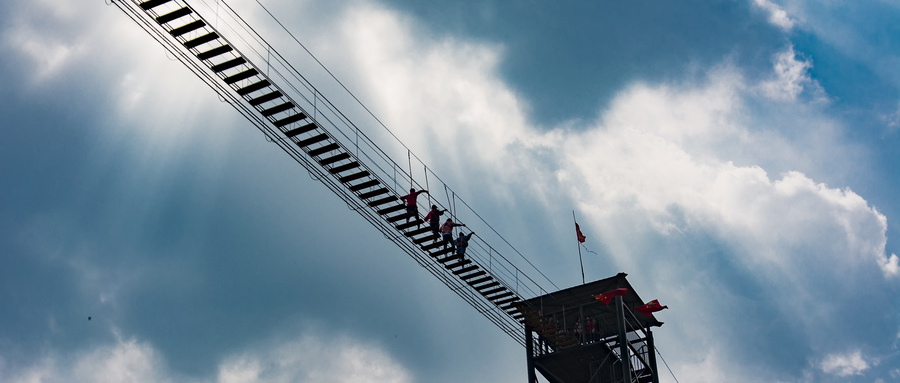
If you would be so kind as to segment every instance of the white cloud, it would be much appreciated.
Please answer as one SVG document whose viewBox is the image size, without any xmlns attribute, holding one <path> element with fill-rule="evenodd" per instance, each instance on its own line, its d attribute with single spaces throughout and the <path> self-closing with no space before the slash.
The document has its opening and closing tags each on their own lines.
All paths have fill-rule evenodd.
<svg viewBox="0 0 900 383">
<path fill-rule="evenodd" d="M 252 382 L 269 383 L 295 382 L 382 383 L 405 383 L 411 381 L 411 374 L 377 346 L 362 343 L 340 335 L 330 336 L 327 340 L 317 336 L 307 335 L 295 340 L 283 339 L 268 345 L 262 349 L 246 350 L 223 361 L 214 376 L 202 377 L 192 380 L 199 382 L 234 383 Z M 97 347 L 90 350 L 76 350 L 67 355 L 56 352 L 28 366 L 9 365 L 0 358 L 0 380 L 12 383 L 116 383 L 122 382 L 146 383 L 159 383 L 185 381 L 184 377 L 168 369 L 163 359 L 150 344 L 133 339 L 118 339 L 116 343 Z"/>
<path fill-rule="evenodd" d="M 374 345 L 363 344 L 346 337 L 330 337 L 326 340 L 316 336 L 305 336 L 297 340 L 265 346 L 262 351 L 256 350 L 243 353 L 229 358 L 220 364 L 216 382 L 222 383 L 265 382 L 320 382 L 403 383 L 411 381 L 411 374 L 383 351 Z"/>
<path fill-rule="evenodd" d="M 355 8 L 341 26 L 340 41 L 331 44 L 350 47 L 354 71 L 386 123 L 415 150 L 423 147 L 428 162 L 456 174 L 450 180 L 476 180 L 472 194 L 495 201 L 534 205 L 533 193 L 551 210 L 564 198 L 572 200 L 601 234 L 598 239 L 621 270 L 646 270 L 634 276 L 648 291 L 665 291 L 692 310 L 690 315 L 671 312 L 675 322 L 694 323 L 697 316 L 709 318 L 710 327 L 685 329 L 686 334 L 699 338 L 706 349 L 730 347 L 715 332 L 730 330 L 719 325 L 732 319 L 708 293 L 710 286 L 721 286 L 719 299 L 741 299 L 734 294 L 748 294 L 727 275 L 703 274 L 711 261 L 697 254 L 687 233 L 708 238 L 723 247 L 729 271 L 744 276 L 765 295 L 780 297 L 761 304 L 774 315 L 790 318 L 803 340 L 811 342 L 830 331 L 855 331 L 834 311 L 860 286 L 880 288 L 896 269 L 896 257 L 885 255 L 887 219 L 849 188 L 830 186 L 807 175 L 806 170 L 828 173 L 817 168 L 768 173 L 764 163 L 791 169 L 804 157 L 812 164 L 847 150 L 839 140 L 825 139 L 810 144 L 805 140 L 840 124 L 822 116 L 820 103 L 808 104 L 799 95 L 809 90 L 822 90 L 809 77 L 810 62 L 799 59 L 791 46 L 776 56 L 771 81 L 749 84 L 734 67 L 714 68 L 703 82 L 692 84 L 634 84 L 623 90 L 596 122 L 543 129 L 530 125 L 524 113 L 528 105 L 497 78 L 503 48 L 418 34 L 409 21 L 381 8 Z M 740 363 L 731 355 L 716 357 L 698 349 L 710 380 L 742 373 L 752 382 L 753 360 Z M 681 253 L 660 255 L 668 250 L 647 245 L 660 238 L 680 246 Z M 750 110 L 749 104 L 759 104 L 761 96 L 779 101 L 764 111 Z M 796 125 L 775 128 L 762 125 L 761 121 L 799 121 Z M 808 302 L 825 302 L 808 308 L 808 315 L 795 319 L 796 308 L 812 306 Z M 672 281 L 703 280 L 708 284 L 688 283 L 672 290 Z M 372 44 L 372 35 L 392 44 Z M 683 274 L 653 280 L 674 270 Z"/>
<path fill-rule="evenodd" d="M 789 17 L 786 11 L 777 4 L 774 3 L 770 0 L 754 0 L 754 4 L 761 9 L 767 12 L 769 16 L 769 22 L 787 32 L 791 31 L 795 23 L 793 19 Z"/>
<path fill-rule="evenodd" d="M 844 377 L 855 375 L 860 375 L 871 367 L 869 362 L 865 361 L 860 350 L 850 352 L 841 354 L 832 354 L 825 357 L 821 364 L 822 371 L 826 373 Z"/>
<path fill-rule="evenodd" d="M 164 364 L 150 345 L 133 340 L 125 340 L 119 339 L 116 344 L 102 346 L 86 351 L 75 351 L 73 355 L 55 355 L 46 357 L 33 365 L 20 368 L 16 366 L 4 366 L 6 370 L 0 370 L 0 377 L 4 381 L 14 383 L 54 383 L 58 382 L 77 383 L 104 383 L 133 382 L 137 383 L 169 382 L 174 380 L 166 376 Z"/>
<path fill-rule="evenodd" d="M 817 99 L 821 100 L 825 99 L 824 92 L 817 82 L 811 79 L 808 72 L 812 66 L 811 62 L 804 60 L 799 60 L 793 46 L 789 47 L 775 56 L 774 71 L 774 78 L 761 84 L 760 88 L 765 95 L 776 100 L 795 100 L 805 89 L 811 89 Z"/>
</svg>

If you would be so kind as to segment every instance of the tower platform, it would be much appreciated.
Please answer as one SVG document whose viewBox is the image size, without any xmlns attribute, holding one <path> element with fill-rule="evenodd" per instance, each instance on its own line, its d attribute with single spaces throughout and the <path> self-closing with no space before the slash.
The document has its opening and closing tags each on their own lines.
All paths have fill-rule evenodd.
<svg viewBox="0 0 900 383">
<path fill-rule="evenodd" d="M 628 281 L 624 272 L 615 276 L 536 297 L 527 301 L 528 306 L 538 309 L 539 318 L 525 318 L 529 374 L 529 383 L 535 382 L 535 370 L 553 383 L 658 382 L 655 351 L 651 328 L 663 325 L 652 315 L 646 315 L 633 309 L 645 304 Z M 594 296 L 622 288 L 627 289 L 625 293 L 614 298 L 606 304 L 598 300 Z M 566 343 L 546 340 L 546 334 L 552 334 L 556 337 L 564 336 L 572 341 Z"/>
</svg>

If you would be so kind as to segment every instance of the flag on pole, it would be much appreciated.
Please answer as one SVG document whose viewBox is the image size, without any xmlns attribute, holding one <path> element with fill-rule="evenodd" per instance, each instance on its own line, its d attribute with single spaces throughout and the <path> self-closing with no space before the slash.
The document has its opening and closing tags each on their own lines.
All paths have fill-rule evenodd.
<svg viewBox="0 0 900 383">
<path fill-rule="evenodd" d="M 653 300 L 648 303 L 641 306 L 635 308 L 635 310 L 647 316 L 652 316 L 652 313 L 663 310 L 669 308 L 666 306 L 662 306 L 657 300 Z"/>
<path fill-rule="evenodd" d="M 583 234 L 580 229 L 580 226 L 579 226 L 576 221 L 575 225 L 576 227 L 576 233 L 578 242 L 583 243 L 586 241 L 586 237 Z"/>
<path fill-rule="evenodd" d="M 608 305 L 614 297 L 619 296 L 623 296 L 628 293 L 628 288 L 619 288 L 614 290 L 602 293 L 593 297 L 603 303 Z"/>
</svg>

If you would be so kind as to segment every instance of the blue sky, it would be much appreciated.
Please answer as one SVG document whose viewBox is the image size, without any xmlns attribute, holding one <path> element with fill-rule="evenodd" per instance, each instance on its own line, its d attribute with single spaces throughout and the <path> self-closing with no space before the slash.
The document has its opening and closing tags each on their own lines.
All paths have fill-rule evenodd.
<svg viewBox="0 0 900 383">
<path fill-rule="evenodd" d="M 896 1 L 630 1 L 560 2 L 263 1 L 401 139 L 560 288 L 581 283 L 570 214 L 575 210 L 594 254 L 584 253 L 589 281 L 625 272 L 642 297 L 669 305 L 655 334 L 663 357 L 680 382 L 888 382 L 900 380 L 900 279 L 896 192 L 900 182 L 900 4 Z M 14 382 L 284 382 L 392 382 L 525 381 L 525 350 L 380 235 L 273 145 L 114 7 L 100 1 L 14 0 L 0 3 L 0 114 L 4 120 L 0 145 L 0 308 L 0 380 Z M 292 58 L 299 52 L 252 1 L 229 2 Z M 337 94 L 338 107 L 354 108 Z"/>
</svg>

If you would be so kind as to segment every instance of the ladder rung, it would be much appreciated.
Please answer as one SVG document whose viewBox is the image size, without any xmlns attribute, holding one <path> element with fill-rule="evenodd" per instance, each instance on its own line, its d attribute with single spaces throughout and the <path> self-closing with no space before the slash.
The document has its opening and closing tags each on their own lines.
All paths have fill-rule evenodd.
<svg viewBox="0 0 900 383">
<path fill-rule="evenodd" d="M 441 240 L 440 242 L 436 242 L 429 245 L 423 246 L 422 249 L 426 251 L 429 251 L 438 247 L 440 247 L 444 246 L 444 244 Z"/>
<path fill-rule="evenodd" d="M 201 45 L 215 40 L 219 38 L 218 34 L 214 32 L 209 33 L 187 41 L 183 44 L 186 48 L 191 49 Z"/>
<path fill-rule="evenodd" d="M 467 282 L 469 285 L 475 287 L 475 286 L 485 282 L 491 281 L 493 278 L 489 276 L 486 276 L 486 277 L 471 281 Z M 484 286 L 486 286 L 490 287 L 491 286 L 495 286 L 495 284 L 493 283 L 499 284 L 499 283 L 495 281 L 488 284 Z M 476 289 L 482 288 L 481 287 L 481 286 L 476 287 Z"/>
<path fill-rule="evenodd" d="M 405 205 L 399 204 L 398 205 L 387 208 L 382 209 L 378 211 L 379 216 L 380 215 L 385 215 L 396 211 L 403 210 L 405 209 Z M 405 214 L 404 212 L 403 218 L 405 218 Z"/>
<path fill-rule="evenodd" d="M 457 260 L 462 258 L 462 255 L 456 254 L 449 256 L 444 258 L 438 259 L 438 262 L 442 263 L 446 263 L 452 261 Z"/>
<path fill-rule="evenodd" d="M 415 220 L 402 224 L 395 226 L 399 230 L 404 230 L 415 226 L 417 227 L 424 223 L 423 221 L 417 218 Z M 426 232 L 430 230 L 430 228 L 425 227 Z M 420 230 L 422 229 L 417 229 Z"/>
<path fill-rule="evenodd" d="M 283 96 L 280 91 L 274 91 L 269 93 L 268 93 L 252 99 L 247 102 L 252 106 L 256 106 L 263 103 L 277 99 Z"/>
<path fill-rule="evenodd" d="M 388 203 L 397 201 L 397 197 L 395 196 L 388 196 L 390 197 L 386 197 L 376 200 L 372 201 L 368 203 L 369 206 L 374 207 Z"/>
<path fill-rule="evenodd" d="M 327 140 L 329 138 L 327 134 L 322 133 L 322 134 L 317 135 L 297 142 L 298 147 L 306 147 L 313 144 Z"/>
<path fill-rule="evenodd" d="M 489 292 L 485 291 L 486 292 L 482 292 L 482 290 L 489 289 L 493 287 L 501 285 L 500 284 L 500 283 L 496 281 L 492 281 L 494 282 L 487 283 L 483 285 L 475 287 L 475 289 L 482 293 L 484 295 L 488 295 L 493 294 L 495 289 L 493 289 Z"/>
<path fill-rule="evenodd" d="M 140 7 L 144 10 L 149 10 L 157 6 L 170 2 L 172 0 L 151 0 L 140 3 Z"/>
<path fill-rule="evenodd" d="M 484 275 L 487 273 L 483 270 L 479 270 L 479 271 L 473 273 L 460 276 L 461 279 L 466 280 L 480 276 Z"/>
<path fill-rule="evenodd" d="M 231 51 L 234 49 L 231 46 L 226 44 L 206 51 L 198 54 L 197 58 L 201 60 L 206 60 Z"/>
<path fill-rule="evenodd" d="M 340 149 L 339 145 L 335 143 L 332 143 L 312 150 L 308 152 L 308 155 L 315 157 L 323 154 L 329 152 Z"/>
<path fill-rule="evenodd" d="M 386 220 L 390 223 L 393 223 L 407 218 L 408 217 L 409 217 L 408 213 L 404 212 L 404 213 L 389 217 L 388 216 Z M 405 209 L 405 205 L 399 205 L 397 206 L 401 206 Z"/>
<path fill-rule="evenodd" d="M 211 67 L 210 68 L 212 71 L 217 73 L 237 66 L 246 63 L 246 59 L 242 57 L 236 57 L 236 58 L 229 60 Z"/>
<path fill-rule="evenodd" d="M 318 161 L 321 165 L 326 166 L 333 163 L 351 158 L 349 154 L 347 153 L 341 153 L 330 157 L 324 158 Z"/>
<path fill-rule="evenodd" d="M 426 227 L 427 228 L 421 228 L 413 231 L 407 232 L 406 231 L 405 236 L 410 237 L 414 237 L 417 235 L 423 234 L 429 232 L 430 232 L 430 228 Z"/>
<path fill-rule="evenodd" d="M 223 79 L 226 84 L 232 84 L 242 80 L 244 80 L 259 74 L 257 70 L 253 68 L 233 75 Z"/>
<path fill-rule="evenodd" d="M 440 238 L 436 235 L 428 235 L 430 236 L 425 236 L 420 238 L 414 239 L 413 242 L 418 245 L 430 241 L 434 241 Z"/>
<path fill-rule="evenodd" d="M 369 176 L 371 174 L 367 171 L 363 171 L 358 173 L 353 174 L 343 177 L 339 178 L 340 183 L 347 183 L 351 181 Z"/>
<path fill-rule="evenodd" d="M 182 8 L 160 16 L 155 19 L 158 24 L 164 24 L 193 13 L 192 9 L 185 7 Z"/>
<path fill-rule="evenodd" d="M 445 264 L 445 266 L 444 267 L 448 269 L 452 269 L 469 264 L 473 263 L 472 262 L 471 260 L 465 260 L 465 259 L 452 264 Z"/>
<path fill-rule="evenodd" d="M 254 83 L 242 88 L 237 89 L 237 93 L 242 96 L 244 96 L 251 93 L 265 88 L 272 84 L 267 80 L 261 80 L 260 82 Z"/>
<path fill-rule="evenodd" d="M 178 37 L 189 32 L 202 28 L 206 25 L 202 20 L 196 20 L 196 21 L 186 24 L 180 27 L 174 29 L 168 32 L 174 37 Z"/>
<path fill-rule="evenodd" d="M 360 199 L 366 199 L 380 195 L 388 192 L 388 189 L 384 188 L 381 188 L 361 194 L 359 196 Z"/>
<path fill-rule="evenodd" d="M 302 112 L 298 112 L 298 113 L 273 122 L 276 127 L 281 127 L 301 120 L 306 119 L 306 115 Z"/>
<path fill-rule="evenodd" d="M 267 117 L 275 114 L 289 110 L 294 108 L 294 104 L 290 102 L 288 102 L 266 109 L 265 109 L 260 112 L 262 115 Z"/>
<path fill-rule="evenodd" d="M 441 255 L 447 254 L 452 252 L 454 250 L 453 249 L 449 247 L 434 252 L 428 253 L 433 257 L 437 257 Z M 426 230 L 431 230 L 428 228 L 426 228 Z"/>
<path fill-rule="evenodd" d="M 286 136 L 290 138 L 300 134 L 308 132 L 313 130 L 317 128 L 317 127 L 314 123 L 311 123 L 304 125 L 291 130 L 285 133 Z M 293 104 L 288 104 L 291 105 Z"/>
<path fill-rule="evenodd" d="M 481 292 L 482 295 L 487 296 L 506 290 L 506 288 L 502 286 L 500 286 L 500 287 L 492 289 L 488 291 L 485 291 Z M 493 282 L 497 284 L 495 286 L 500 284 L 496 282 Z"/>
<path fill-rule="evenodd" d="M 513 296 L 513 293 L 508 291 L 507 292 L 499 294 L 498 295 L 489 297 L 490 300 L 496 300 L 508 297 Z"/>
<path fill-rule="evenodd" d="M 354 192 L 370 187 L 379 185 L 379 181 L 375 180 L 370 180 L 356 185 L 350 186 L 349 189 Z M 378 214 L 384 214 L 379 211 Z"/>
<path fill-rule="evenodd" d="M 358 162 L 354 161 L 349 163 L 329 169 L 330 174 L 336 174 L 353 169 L 357 168 L 361 165 Z"/>
<path fill-rule="evenodd" d="M 470 265 L 472 266 L 465 267 L 459 270 L 453 271 L 454 274 L 458 275 L 466 273 L 478 269 L 478 266 L 476 265 Z"/>
</svg>

